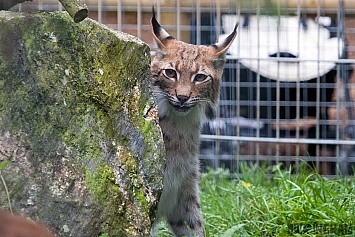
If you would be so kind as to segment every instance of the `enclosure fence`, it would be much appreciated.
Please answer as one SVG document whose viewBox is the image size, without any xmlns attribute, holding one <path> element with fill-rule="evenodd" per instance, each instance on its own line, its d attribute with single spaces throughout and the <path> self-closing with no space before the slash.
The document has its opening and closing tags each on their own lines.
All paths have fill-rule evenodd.
<svg viewBox="0 0 355 237">
<path fill-rule="evenodd" d="M 152 35 L 150 31 L 150 21 L 153 3 L 157 14 L 157 19 L 168 32 L 179 40 L 200 45 L 211 45 L 232 31 L 234 25 L 238 22 L 238 35 L 228 54 L 221 89 L 221 99 L 218 118 L 201 128 L 201 159 L 206 166 L 218 167 L 223 166 L 238 172 L 241 161 L 273 164 L 281 162 L 286 165 L 295 164 L 296 169 L 303 160 L 313 166 L 324 175 L 334 175 L 352 173 L 355 166 L 355 103 L 355 76 L 352 70 L 355 63 L 355 0 L 320 0 L 316 1 L 298 0 L 198 0 L 194 1 L 180 0 L 171 1 L 159 0 L 154 2 L 145 0 L 81 0 L 89 7 L 89 17 L 114 29 L 134 35 L 146 42 L 154 49 Z M 50 0 L 36 0 L 13 7 L 11 11 L 30 11 L 34 10 L 63 11 L 62 7 L 58 1 Z"/>
</svg>

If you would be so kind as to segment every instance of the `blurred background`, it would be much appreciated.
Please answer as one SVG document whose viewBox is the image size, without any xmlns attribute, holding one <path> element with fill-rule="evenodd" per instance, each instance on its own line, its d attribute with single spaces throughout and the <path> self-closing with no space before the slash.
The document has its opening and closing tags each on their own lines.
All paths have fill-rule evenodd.
<svg viewBox="0 0 355 237">
<path fill-rule="evenodd" d="M 142 0 L 81 0 L 89 7 L 89 17 L 116 30 L 122 31 L 136 36 L 151 46 L 154 52 L 153 38 L 150 29 L 150 21 L 153 5 L 157 14 L 157 19 L 166 30 L 177 39 L 194 44 L 205 45 L 213 44 L 231 32 L 235 24 L 239 24 L 237 38 L 229 51 L 222 84 L 219 117 L 202 128 L 200 156 L 204 170 L 208 167 L 226 167 L 238 173 L 241 161 L 261 164 L 265 162 L 270 165 L 281 162 L 286 166 L 294 165 L 295 171 L 302 160 L 307 162 L 325 176 L 335 176 L 341 174 L 353 174 L 355 167 L 355 74 L 353 70 L 355 63 L 355 0 L 194 0 L 159 0 L 154 1 Z M 35 0 L 14 6 L 11 11 L 60 11 L 64 10 L 57 0 Z"/>
</svg>

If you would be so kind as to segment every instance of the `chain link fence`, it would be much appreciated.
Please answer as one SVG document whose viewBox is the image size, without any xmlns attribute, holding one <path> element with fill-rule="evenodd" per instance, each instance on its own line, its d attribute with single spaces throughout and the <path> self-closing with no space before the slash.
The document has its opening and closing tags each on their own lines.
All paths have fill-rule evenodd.
<svg viewBox="0 0 355 237">
<path fill-rule="evenodd" d="M 212 44 L 230 32 L 235 23 L 239 23 L 237 39 L 229 51 L 221 89 L 220 116 L 201 129 L 201 161 L 208 166 L 217 167 L 224 166 L 238 173 L 240 162 L 275 163 L 282 162 L 286 165 L 294 164 L 296 168 L 300 161 L 305 161 L 316 168 L 321 174 L 329 176 L 352 173 L 355 166 L 355 121 L 354 117 L 355 77 L 353 70 L 355 63 L 355 0 L 320 0 L 316 1 L 296 0 L 240 0 L 223 0 L 219 1 L 205 0 L 188 1 L 184 0 L 167 1 L 157 0 L 154 4 L 158 20 L 167 31 L 178 39 L 195 44 Z M 150 30 L 150 21 L 153 2 L 145 0 L 81 0 L 89 7 L 89 17 L 114 29 L 134 35 L 146 42 L 153 48 L 153 40 Z M 62 11 L 62 7 L 58 1 L 50 0 L 36 0 L 13 7 L 11 11 L 31 11 L 35 10 Z"/>
</svg>

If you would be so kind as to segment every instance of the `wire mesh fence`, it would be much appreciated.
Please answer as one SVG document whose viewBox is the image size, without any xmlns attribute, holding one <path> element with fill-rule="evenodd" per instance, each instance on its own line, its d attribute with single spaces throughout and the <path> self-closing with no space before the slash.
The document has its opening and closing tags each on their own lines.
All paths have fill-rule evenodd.
<svg viewBox="0 0 355 237">
<path fill-rule="evenodd" d="M 340 173 L 352 173 L 355 162 L 355 103 L 355 76 L 352 70 L 355 63 L 355 0 L 320 0 L 316 1 L 296 0 L 224 0 L 220 1 L 204 0 L 189 1 L 183 0 L 167 1 L 157 0 L 154 4 L 158 20 L 167 31 L 178 39 L 195 44 L 211 45 L 230 32 L 235 23 L 239 23 L 237 39 L 229 51 L 221 88 L 220 117 L 201 128 L 201 159 L 205 165 L 215 167 L 224 166 L 238 172 L 241 161 L 293 164 L 297 165 L 302 160 L 308 162 L 324 175 L 336 175 Z M 89 17 L 112 28 L 134 35 L 146 42 L 153 47 L 153 40 L 150 30 L 150 21 L 153 2 L 145 0 L 81 0 L 89 7 Z M 50 11 L 63 11 L 62 5 L 55 0 L 35 0 L 12 8 L 13 11 L 45 10 Z"/>
</svg>

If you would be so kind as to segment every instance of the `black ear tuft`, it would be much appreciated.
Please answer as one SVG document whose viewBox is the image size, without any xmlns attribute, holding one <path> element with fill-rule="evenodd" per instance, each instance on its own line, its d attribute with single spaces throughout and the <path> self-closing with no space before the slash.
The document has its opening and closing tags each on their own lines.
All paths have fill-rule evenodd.
<svg viewBox="0 0 355 237">
<path fill-rule="evenodd" d="M 155 35 L 155 36 L 159 38 L 159 37 L 161 26 L 157 21 L 156 19 L 154 5 L 152 8 L 152 17 L 151 22 L 153 31 Z"/>
<path fill-rule="evenodd" d="M 210 46 L 211 47 L 215 50 L 215 54 L 218 56 L 223 56 L 231 45 L 237 34 L 238 23 L 237 23 L 234 28 L 233 32 L 222 41 Z"/>
<path fill-rule="evenodd" d="M 222 48 L 226 48 L 227 46 L 229 49 L 230 44 L 232 43 L 234 39 L 237 34 L 238 23 L 237 23 L 234 28 L 233 32 L 223 41 L 222 41 L 223 43 Z"/>
<path fill-rule="evenodd" d="M 169 40 L 174 40 L 175 38 L 169 35 L 161 26 L 156 19 L 154 7 L 153 6 L 152 13 L 152 17 L 151 21 L 152 31 L 154 37 L 157 43 L 159 48 L 162 49 L 166 47 L 166 41 Z"/>
</svg>

